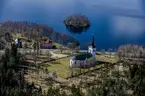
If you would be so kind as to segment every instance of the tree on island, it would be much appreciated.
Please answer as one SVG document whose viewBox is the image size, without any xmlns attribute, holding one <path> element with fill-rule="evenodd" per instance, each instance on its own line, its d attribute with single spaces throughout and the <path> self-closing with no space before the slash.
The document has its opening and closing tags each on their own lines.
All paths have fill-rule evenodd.
<svg viewBox="0 0 145 96">
<path fill-rule="evenodd" d="M 87 30 L 91 25 L 89 20 L 86 16 L 79 14 L 73 14 L 75 15 L 68 16 L 64 21 L 64 23 L 68 31 L 69 30 L 70 32 L 77 33 L 81 33 Z"/>
<path fill-rule="evenodd" d="M 67 30 L 73 33 L 81 33 L 89 29 L 91 25 L 89 20 L 86 16 L 79 14 L 75 14 L 70 16 L 69 16 L 64 20 L 64 24 L 65 24 Z M 74 50 L 77 51 L 79 50 L 79 44 L 80 46 L 79 42 L 72 42 L 74 43 L 69 43 L 68 46 L 70 49 L 74 51 Z"/>
</svg>

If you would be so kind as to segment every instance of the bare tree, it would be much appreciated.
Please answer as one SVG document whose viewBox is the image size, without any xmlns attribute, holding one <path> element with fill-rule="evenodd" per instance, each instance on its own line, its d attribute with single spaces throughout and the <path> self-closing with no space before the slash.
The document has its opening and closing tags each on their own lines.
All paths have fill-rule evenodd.
<svg viewBox="0 0 145 96">
<path fill-rule="evenodd" d="M 145 57 L 145 50 L 142 46 L 127 44 L 129 45 L 124 45 L 119 47 L 117 53 L 120 58 L 128 58 L 126 59 L 131 58 L 141 58 Z"/>
<path fill-rule="evenodd" d="M 63 46 L 62 46 L 60 46 L 59 49 L 62 54 L 65 49 Z"/>
</svg>

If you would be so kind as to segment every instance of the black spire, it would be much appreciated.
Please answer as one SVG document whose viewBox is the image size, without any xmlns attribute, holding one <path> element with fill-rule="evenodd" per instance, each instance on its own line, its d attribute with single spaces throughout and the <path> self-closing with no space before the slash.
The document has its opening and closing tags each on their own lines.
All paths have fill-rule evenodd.
<svg viewBox="0 0 145 96">
<path fill-rule="evenodd" d="M 92 44 L 91 44 L 94 49 L 95 47 L 95 42 L 94 38 L 94 34 L 93 32 Z"/>
</svg>

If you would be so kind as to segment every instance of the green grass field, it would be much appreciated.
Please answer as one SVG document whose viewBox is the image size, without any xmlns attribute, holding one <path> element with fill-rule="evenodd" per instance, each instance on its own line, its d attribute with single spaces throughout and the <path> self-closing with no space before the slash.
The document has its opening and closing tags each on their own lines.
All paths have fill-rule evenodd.
<svg viewBox="0 0 145 96">
<path fill-rule="evenodd" d="M 48 69 L 50 71 L 56 72 L 58 76 L 63 77 L 61 78 L 65 78 L 68 77 L 69 71 L 69 62 L 70 58 L 62 58 L 64 59 L 60 59 L 53 62 L 46 63 L 44 67 Z"/>
<path fill-rule="evenodd" d="M 108 58 L 103 55 L 96 55 L 97 60 L 99 60 L 107 62 L 114 63 L 118 61 L 120 59 L 118 57 L 114 57 L 110 58 L 108 56 Z"/>
<path fill-rule="evenodd" d="M 48 69 L 49 71 L 56 72 L 58 76 L 62 78 L 66 78 L 70 76 L 71 69 L 70 71 L 69 66 L 70 62 L 69 64 L 70 60 L 69 62 L 70 58 L 68 57 L 66 58 L 60 59 L 53 62 L 51 62 L 45 63 L 43 67 Z M 114 57 L 115 58 L 106 58 L 105 56 L 101 55 L 97 56 L 99 55 L 96 56 L 97 60 L 102 60 L 108 62 L 113 63 L 117 62 L 118 58 Z M 89 70 L 87 69 L 83 69 L 83 72 L 87 72 Z M 99 68 L 100 66 L 101 65 L 96 65 L 95 68 Z M 79 70 L 79 69 L 75 69 L 77 73 Z M 93 68 L 90 68 L 90 70 L 93 70 Z"/>
</svg>

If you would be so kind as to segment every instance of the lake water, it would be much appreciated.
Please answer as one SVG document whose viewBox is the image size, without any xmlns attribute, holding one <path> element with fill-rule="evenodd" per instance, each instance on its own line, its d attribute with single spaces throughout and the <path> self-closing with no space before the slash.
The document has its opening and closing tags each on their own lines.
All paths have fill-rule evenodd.
<svg viewBox="0 0 145 96">
<path fill-rule="evenodd" d="M 96 46 L 98 50 L 100 49 L 117 48 L 119 45 L 131 43 L 134 44 L 145 44 L 145 0 L 1 0 L 0 3 L 0 21 L 12 20 L 25 21 L 25 20 L 42 24 L 46 24 L 53 27 L 56 31 L 61 32 L 62 32 L 73 35 L 74 37 L 80 41 L 81 45 L 82 48 L 86 48 L 87 45 L 90 41 L 92 37 L 92 32 L 96 33 L 95 34 L 95 38 Z M 63 20 L 68 16 L 77 13 L 82 14 L 87 16 L 89 19 L 92 25 L 88 31 L 80 34 L 74 34 L 67 31 L 63 23 Z"/>
</svg>

